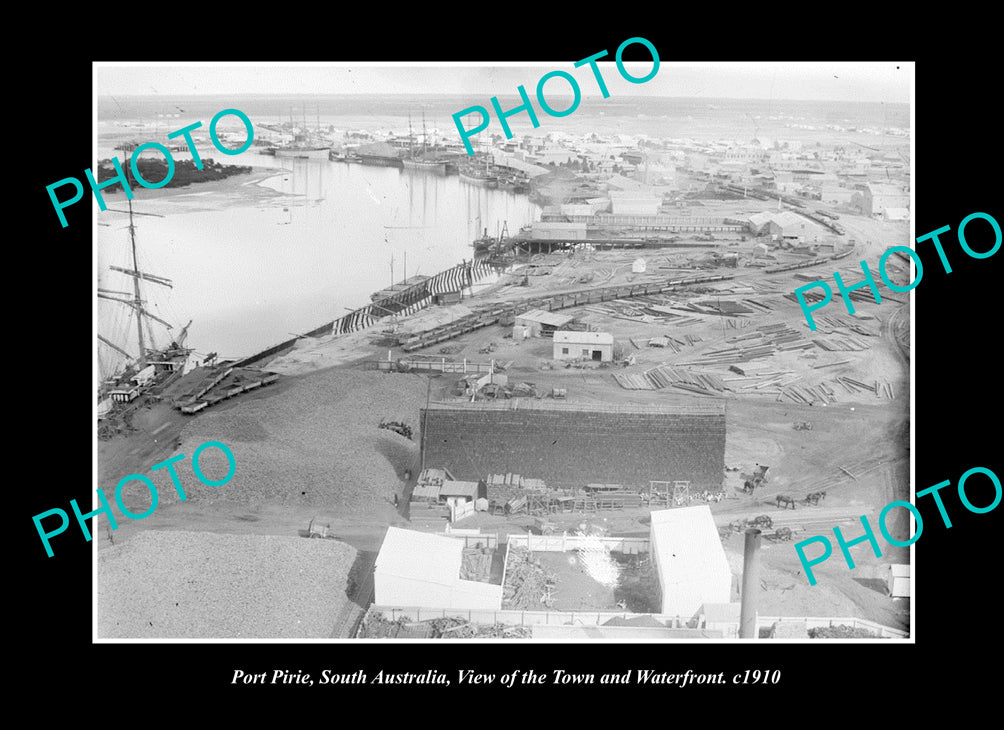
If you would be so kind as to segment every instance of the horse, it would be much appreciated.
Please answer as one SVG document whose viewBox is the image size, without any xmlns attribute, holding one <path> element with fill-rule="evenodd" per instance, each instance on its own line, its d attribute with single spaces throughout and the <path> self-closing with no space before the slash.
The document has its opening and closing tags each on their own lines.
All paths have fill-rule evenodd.
<svg viewBox="0 0 1004 730">
<path fill-rule="evenodd" d="M 781 505 L 784 504 L 786 510 L 789 505 L 791 509 L 795 510 L 795 498 L 785 495 L 777 495 L 776 500 L 778 508 L 781 508 Z"/>
<path fill-rule="evenodd" d="M 809 493 L 806 497 L 806 502 L 813 505 L 818 505 L 820 501 L 824 501 L 826 494 L 826 490 Z"/>
<path fill-rule="evenodd" d="M 774 535 L 775 539 L 782 541 L 788 541 L 792 540 L 792 530 L 787 527 L 782 527 L 775 531 Z"/>
</svg>

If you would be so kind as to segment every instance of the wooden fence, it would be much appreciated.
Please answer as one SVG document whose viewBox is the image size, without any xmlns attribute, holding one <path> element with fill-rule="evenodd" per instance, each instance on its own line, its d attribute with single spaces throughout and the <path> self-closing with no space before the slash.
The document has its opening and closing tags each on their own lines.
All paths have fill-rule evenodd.
<svg viewBox="0 0 1004 730">
<path fill-rule="evenodd" d="M 494 363 L 469 362 L 465 359 L 461 362 L 446 361 L 445 358 L 441 360 L 401 360 L 397 361 L 385 360 L 364 362 L 365 369 L 372 369 L 387 372 L 423 372 L 464 373 L 491 373 L 494 368 Z"/>
<path fill-rule="evenodd" d="M 594 548 L 598 543 L 608 550 L 631 554 L 645 553 L 649 552 L 650 538 L 618 537 L 583 537 L 571 535 L 529 535 L 509 534 L 508 541 L 511 547 L 523 547 L 532 551 L 547 552 L 563 552 L 586 548 Z"/>
<path fill-rule="evenodd" d="M 389 621 L 403 620 L 416 622 L 451 617 L 459 618 L 476 624 L 489 625 L 497 624 L 527 626 L 540 625 L 566 626 L 570 625 L 599 626 L 614 618 L 635 619 L 642 617 L 650 617 L 670 628 L 688 628 L 688 622 L 674 615 L 592 611 L 531 611 L 476 609 L 439 609 L 415 607 L 393 607 L 372 605 L 366 615 L 379 613 Z M 877 634 L 882 638 L 909 639 L 909 633 L 864 619 L 849 617 L 824 618 L 820 617 L 785 617 L 757 616 L 757 631 L 771 628 L 776 621 L 805 621 L 808 627 L 845 625 L 870 631 Z"/>
</svg>

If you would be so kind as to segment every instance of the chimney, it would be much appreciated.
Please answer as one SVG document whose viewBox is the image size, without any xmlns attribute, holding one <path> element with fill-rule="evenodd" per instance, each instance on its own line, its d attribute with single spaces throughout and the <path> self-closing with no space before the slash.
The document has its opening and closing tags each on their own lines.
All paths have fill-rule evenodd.
<svg viewBox="0 0 1004 730">
<path fill-rule="evenodd" d="M 753 528 L 745 530 L 744 561 L 741 594 L 741 607 L 739 637 L 743 639 L 758 639 L 756 627 L 756 595 L 759 585 L 759 556 L 761 537 L 761 530 Z"/>
</svg>

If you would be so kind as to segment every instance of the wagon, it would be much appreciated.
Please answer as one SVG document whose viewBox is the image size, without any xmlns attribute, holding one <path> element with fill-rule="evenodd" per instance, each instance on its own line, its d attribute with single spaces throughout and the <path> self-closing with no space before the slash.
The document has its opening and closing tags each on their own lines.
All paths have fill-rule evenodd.
<svg viewBox="0 0 1004 730">
<path fill-rule="evenodd" d="M 331 520 L 325 518 L 313 517 L 308 526 L 308 538 L 324 538 L 335 539 L 336 537 L 331 527 Z"/>
</svg>

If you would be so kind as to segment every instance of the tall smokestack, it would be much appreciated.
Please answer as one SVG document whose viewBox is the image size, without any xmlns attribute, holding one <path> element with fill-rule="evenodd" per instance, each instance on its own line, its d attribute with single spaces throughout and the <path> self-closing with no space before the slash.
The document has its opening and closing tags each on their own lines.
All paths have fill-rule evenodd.
<svg viewBox="0 0 1004 730">
<path fill-rule="evenodd" d="M 756 622 L 756 593 L 759 582 L 759 554 L 761 538 L 761 530 L 753 528 L 745 530 L 744 561 L 741 595 L 741 609 L 739 637 L 745 639 L 757 639 Z"/>
</svg>

